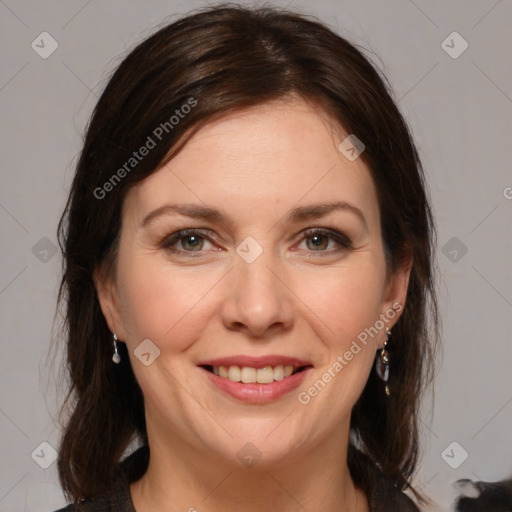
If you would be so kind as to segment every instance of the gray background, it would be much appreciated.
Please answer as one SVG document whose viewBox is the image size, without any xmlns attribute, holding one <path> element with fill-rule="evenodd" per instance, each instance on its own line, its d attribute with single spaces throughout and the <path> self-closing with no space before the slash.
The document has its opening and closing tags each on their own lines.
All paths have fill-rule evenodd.
<svg viewBox="0 0 512 512">
<path fill-rule="evenodd" d="M 441 1 L 397 0 L 390 1 L 324 0 L 309 4 L 304 1 L 276 2 L 317 16 L 345 37 L 378 54 L 373 58 L 392 82 L 400 107 L 411 125 L 429 181 L 439 233 L 438 255 L 441 278 L 439 289 L 443 328 L 444 357 L 438 371 L 433 409 L 425 402 L 423 421 L 423 459 L 415 483 L 438 502 L 440 510 L 449 510 L 456 494 L 450 483 L 460 478 L 495 480 L 512 476 L 512 321 L 512 181 L 510 147 L 512 108 L 511 33 L 512 3 L 508 0 Z M 53 1 L 39 2 L 0 0 L 1 68 L 0 84 L 1 148 L 0 215 L 0 315 L 2 356 L 0 360 L 0 511 L 50 511 L 65 505 L 51 451 L 45 442 L 58 449 L 59 431 L 53 420 L 56 410 L 55 387 L 60 354 L 52 367 L 48 354 L 61 261 L 56 248 L 56 225 L 65 202 L 85 124 L 105 82 L 105 75 L 118 63 L 125 51 L 153 31 L 168 16 L 182 14 L 206 2 L 152 1 Z M 58 42 L 58 49 L 45 60 L 30 46 L 34 39 L 40 53 L 51 48 L 49 39 L 37 37 L 45 30 Z M 456 30 L 470 46 L 455 59 L 444 50 L 460 53 L 462 41 L 449 35 Z M 462 464 L 463 449 L 470 455 Z"/>
</svg>

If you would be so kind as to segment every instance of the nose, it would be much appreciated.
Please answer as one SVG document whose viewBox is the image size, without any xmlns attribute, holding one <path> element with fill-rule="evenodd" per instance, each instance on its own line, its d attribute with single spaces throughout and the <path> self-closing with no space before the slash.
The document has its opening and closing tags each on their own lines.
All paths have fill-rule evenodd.
<svg viewBox="0 0 512 512">
<path fill-rule="evenodd" d="M 294 295 L 287 282 L 285 273 L 277 258 L 272 255 L 272 251 L 265 249 L 254 261 L 249 262 L 237 254 L 232 272 L 230 274 L 229 292 L 222 305 L 222 319 L 225 327 L 230 330 L 242 331 L 247 337 L 256 338 L 264 338 L 275 334 L 280 330 L 285 331 L 291 329 L 294 316 L 293 299 Z"/>
</svg>

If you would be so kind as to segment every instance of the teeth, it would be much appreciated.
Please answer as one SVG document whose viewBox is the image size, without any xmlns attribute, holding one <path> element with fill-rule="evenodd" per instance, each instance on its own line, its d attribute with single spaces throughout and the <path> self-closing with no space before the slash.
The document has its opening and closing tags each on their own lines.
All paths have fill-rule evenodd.
<svg viewBox="0 0 512 512">
<path fill-rule="evenodd" d="M 241 369 L 241 381 L 244 383 L 255 383 L 257 379 L 257 370 L 253 368 L 248 367 L 244 367 L 242 368 Z"/>
<path fill-rule="evenodd" d="M 240 382 L 241 380 L 241 371 L 240 367 L 236 366 L 230 366 L 229 368 L 228 377 L 231 381 L 236 382 Z"/>
<path fill-rule="evenodd" d="M 266 367 L 259 369 L 255 372 L 256 376 L 256 381 L 259 383 L 270 383 L 274 381 L 274 378 L 275 374 L 273 368 L 269 366 L 270 367 Z"/>
<path fill-rule="evenodd" d="M 241 367 L 235 365 L 230 367 L 225 366 L 213 367 L 213 373 L 221 377 L 226 378 L 234 382 L 253 383 L 267 384 L 272 382 L 275 380 L 279 381 L 286 377 L 288 377 L 293 374 L 294 369 L 293 365 L 278 365 L 274 367 L 268 366 L 263 368 Z"/>
</svg>

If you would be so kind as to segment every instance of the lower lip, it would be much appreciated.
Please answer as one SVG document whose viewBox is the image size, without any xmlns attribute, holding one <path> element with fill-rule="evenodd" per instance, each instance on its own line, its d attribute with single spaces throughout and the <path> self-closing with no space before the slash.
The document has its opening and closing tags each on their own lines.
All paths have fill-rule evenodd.
<svg viewBox="0 0 512 512">
<path fill-rule="evenodd" d="M 247 403 L 260 404 L 271 402 L 289 393 L 298 387 L 302 383 L 311 367 L 306 368 L 300 372 L 268 384 L 250 383 L 234 382 L 227 378 L 218 376 L 204 368 L 200 367 L 206 374 L 206 375 L 214 385 L 227 394 L 239 400 Z"/>
</svg>

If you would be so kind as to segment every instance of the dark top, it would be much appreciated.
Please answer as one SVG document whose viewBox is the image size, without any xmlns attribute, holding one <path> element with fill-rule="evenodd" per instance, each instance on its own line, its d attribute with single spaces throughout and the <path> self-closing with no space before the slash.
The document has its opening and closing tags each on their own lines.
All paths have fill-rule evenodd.
<svg viewBox="0 0 512 512">
<path fill-rule="evenodd" d="M 54 512 L 136 512 L 130 495 L 130 484 L 142 477 L 148 467 L 149 459 L 149 446 L 144 445 L 124 459 L 120 465 L 121 469 L 112 487 L 102 494 L 95 497 L 73 503 Z M 369 503 L 370 512 L 420 512 L 420 510 L 407 495 L 402 492 L 369 461 L 361 452 L 357 452 L 359 466 L 365 466 L 364 470 L 365 490 Z"/>
</svg>

